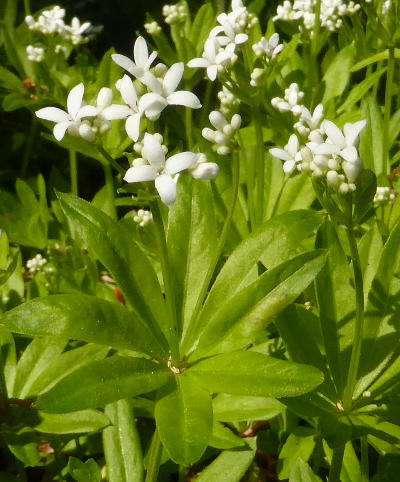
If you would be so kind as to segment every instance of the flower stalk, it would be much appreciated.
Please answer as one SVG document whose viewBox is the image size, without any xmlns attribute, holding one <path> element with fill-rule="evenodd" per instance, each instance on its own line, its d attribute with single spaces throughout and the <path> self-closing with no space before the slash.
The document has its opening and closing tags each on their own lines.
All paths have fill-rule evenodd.
<svg viewBox="0 0 400 482">
<path fill-rule="evenodd" d="M 389 47 L 388 51 L 389 53 L 388 57 L 387 70 L 386 84 L 385 91 L 385 102 L 384 117 L 383 128 L 382 151 L 382 174 L 388 174 L 388 168 L 390 171 L 389 154 L 390 147 L 389 142 L 389 126 L 391 114 L 392 91 L 393 87 L 394 67 L 394 47 Z"/>
</svg>

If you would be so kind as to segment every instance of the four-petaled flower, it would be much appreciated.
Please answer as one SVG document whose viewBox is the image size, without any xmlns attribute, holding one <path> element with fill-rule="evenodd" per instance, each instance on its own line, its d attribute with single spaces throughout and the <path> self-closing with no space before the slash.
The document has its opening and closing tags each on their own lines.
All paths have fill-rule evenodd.
<svg viewBox="0 0 400 482">
<path fill-rule="evenodd" d="M 67 130 L 72 136 L 79 136 L 79 128 L 81 124 L 81 120 L 86 117 L 93 117 L 97 115 L 97 110 L 94 106 L 86 105 L 82 105 L 83 101 L 84 87 L 83 83 L 80 83 L 71 90 L 67 99 L 67 112 L 57 107 L 46 107 L 36 111 L 36 116 L 41 119 L 51 121 L 56 123 L 53 129 L 54 136 L 58 141 L 62 140 Z"/>
<path fill-rule="evenodd" d="M 201 154 L 197 154 L 189 151 L 173 155 L 166 159 L 164 151 L 160 142 L 157 136 L 146 133 L 144 137 L 142 153 L 142 158 L 135 159 L 131 168 L 127 170 L 124 180 L 130 183 L 136 182 L 155 181 L 155 186 L 163 203 L 170 207 L 174 204 L 177 196 L 177 174 L 195 165 L 198 161 Z"/>
<path fill-rule="evenodd" d="M 294 134 L 292 134 L 289 139 L 288 143 L 283 149 L 277 148 L 271 148 L 269 151 L 271 155 L 275 157 L 284 161 L 283 168 L 284 172 L 287 174 L 291 173 L 294 169 L 297 163 L 301 162 L 302 160 L 301 154 L 299 150 L 300 145 L 297 136 Z"/>
<path fill-rule="evenodd" d="M 235 54 L 235 44 L 230 43 L 224 48 L 222 48 L 217 39 L 209 37 L 205 43 L 204 47 L 204 51 L 201 58 L 196 58 L 189 61 L 187 65 L 191 68 L 206 68 L 208 77 L 213 82 L 216 78 L 218 72 L 222 72 L 226 66 L 229 66 L 233 61 Z"/>
</svg>

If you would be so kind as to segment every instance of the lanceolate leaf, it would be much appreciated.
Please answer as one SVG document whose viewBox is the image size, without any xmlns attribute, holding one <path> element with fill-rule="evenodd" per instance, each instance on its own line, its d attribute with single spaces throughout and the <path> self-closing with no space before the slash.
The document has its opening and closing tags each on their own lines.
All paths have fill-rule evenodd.
<svg viewBox="0 0 400 482">
<path fill-rule="evenodd" d="M 245 347 L 253 341 L 255 334 L 265 327 L 273 318 L 277 314 L 296 299 L 301 293 L 314 279 L 323 266 L 326 258 L 324 251 L 317 250 L 303 254 L 281 264 L 266 272 L 253 283 L 239 292 L 232 298 L 226 301 L 208 322 L 196 348 L 192 358 L 197 359 L 208 353 L 224 352 Z"/>
<path fill-rule="evenodd" d="M 83 410 L 70 413 L 71 414 L 52 414 L 39 411 L 40 422 L 32 427 L 39 432 L 55 434 L 75 434 L 98 431 L 107 426 L 110 422 L 108 418 L 102 412 L 94 410 Z"/>
<path fill-rule="evenodd" d="M 220 394 L 213 399 L 213 415 L 215 420 L 226 422 L 234 422 L 250 420 L 268 420 L 280 414 L 285 407 L 278 401 L 272 398 L 248 396 L 244 396 L 224 394 Z"/>
<path fill-rule="evenodd" d="M 81 294 L 68 294 L 66 295 L 54 295 L 35 299 L 23 304 L 4 314 L 1 320 L 7 328 L 14 332 L 33 336 L 59 336 L 64 338 L 96 343 L 120 349 L 124 348 L 142 352 L 157 358 L 162 358 L 166 353 L 166 347 L 162 345 L 163 339 L 159 340 L 154 334 L 152 330 L 138 315 L 115 303 L 100 299 L 93 296 Z"/>
<path fill-rule="evenodd" d="M 39 397 L 35 407 L 51 413 L 63 413 L 90 408 L 101 408 L 114 401 L 134 396 L 154 390 L 165 384 L 168 380 L 171 372 L 157 364 L 145 359 L 119 356 L 113 356 L 104 360 L 91 362 L 79 369 L 64 378 L 50 390 Z"/>
<path fill-rule="evenodd" d="M 270 269 L 297 252 L 301 241 L 310 236 L 322 221 L 321 216 L 311 211 L 293 211 L 276 217 L 265 223 L 238 246 L 225 263 L 210 291 L 196 325 L 184 346 L 188 348 L 189 342 L 198 335 L 198 327 L 204 326 L 220 307 L 224 303 L 242 289 L 255 280 L 254 276 L 249 276 L 260 259 L 265 267 Z"/>
<path fill-rule="evenodd" d="M 312 390 L 322 383 L 323 379 L 322 373 L 314 367 L 274 358 L 255 352 L 245 351 L 222 354 L 202 360 L 192 366 L 185 372 L 202 387 L 213 393 L 225 393 L 237 395 L 245 395 L 267 397 L 286 397 L 297 396 Z"/>
<path fill-rule="evenodd" d="M 184 373 L 176 377 L 176 385 L 156 403 L 155 412 L 155 417 L 161 441 L 168 452 L 172 460 L 178 464 L 189 465 L 197 461 L 206 449 L 212 432 L 212 410 L 211 395 Z"/>
<path fill-rule="evenodd" d="M 155 273 L 150 262 L 132 238 L 128 230 L 88 203 L 74 196 L 67 194 L 58 194 L 61 205 L 68 220 L 73 235 L 78 238 L 94 257 L 100 260 L 120 287 L 128 301 L 139 314 L 153 329 L 158 337 L 162 340 L 162 334 L 157 332 L 160 327 L 166 329 L 166 310 L 160 287 Z"/>
<path fill-rule="evenodd" d="M 182 319 L 183 327 L 187 323 L 191 316 L 197 300 L 211 260 L 217 245 L 217 235 L 212 192 L 210 186 L 201 182 L 190 182 L 189 178 L 185 183 L 180 181 L 178 199 L 170 211 L 168 219 L 168 250 L 170 261 L 173 271 L 175 293 L 178 315 L 178 319 Z"/>
</svg>

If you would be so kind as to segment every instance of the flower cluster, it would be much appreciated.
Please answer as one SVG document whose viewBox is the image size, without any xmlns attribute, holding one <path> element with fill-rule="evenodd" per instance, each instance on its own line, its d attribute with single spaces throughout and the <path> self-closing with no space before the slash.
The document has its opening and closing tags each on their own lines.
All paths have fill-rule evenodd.
<svg viewBox="0 0 400 482">
<path fill-rule="evenodd" d="M 44 267 L 46 266 L 48 262 L 46 258 L 43 258 L 41 254 L 37 254 L 34 258 L 30 259 L 26 262 L 26 269 L 29 275 L 32 277 L 41 272 L 47 275 L 53 273 L 54 269 L 50 267 Z"/>
<path fill-rule="evenodd" d="M 161 26 L 155 21 L 153 21 L 151 22 L 145 23 L 144 26 L 145 29 L 149 35 L 156 35 L 160 33 L 162 29 L 161 30 Z"/>
<path fill-rule="evenodd" d="M 228 81 L 227 84 L 223 86 L 221 91 L 218 92 L 217 96 L 220 101 L 220 110 L 223 115 L 227 116 L 231 114 L 236 112 L 240 105 L 240 101 L 228 88 L 232 86 Z"/>
<path fill-rule="evenodd" d="M 150 211 L 142 209 L 139 209 L 136 213 L 133 218 L 134 222 L 138 224 L 141 227 L 145 227 L 152 223 L 153 219 L 152 213 Z"/>
<path fill-rule="evenodd" d="M 162 144 L 164 138 L 159 134 L 152 134 L 146 133 L 144 137 L 143 143 L 136 146 L 136 150 L 141 152 L 141 157 L 134 159 L 131 168 L 127 170 L 124 179 L 129 183 L 153 181 L 162 201 L 169 207 L 173 205 L 177 196 L 177 189 L 176 185 L 180 174 L 185 171 L 192 175 L 195 179 L 211 179 L 216 177 L 219 172 L 218 166 L 214 163 L 207 163 L 204 154 L 195 153 L 188 151 L 165 157 L 168 151 L 167 147 Z"/>
<path fill-rule="evenodd" d="M 216 152 L 221 155 L 226 155 L 230 153 L 235 143 L 234 136 L 240 128 L 241 122 L 241 116 L 238 114 L 234 114 L 229 122 L 220 111 L 212 111 L 209 116 L 209 119 L 215 130 L 208 128 L 203 128 L 202 133 L 203 137 L 216 145 Z"/>
<path fill-rule="evenodd" d="M 246 32 L 257 22 L 257 18 L 250 14 L 243 5 L 242 0 L 232 0 L 231 8 L 231 12 L 227 13 L 221 13 L 217 18 L 218 25 L 212 29 L 208 38 L 205 43 L 203 53 L 201 58 L 196 58 L 189 61 L 188 66 L 192 68 L 206 68 L 209 79 L 214 81 L 219 73 L 231 67 L 237 58 L 236 49 L 248 40 L 248 36 Z"/>
<path fill-rule="evenodd" d="M 284 45 L 279 43 L 279 33 L 274 33 L 268 41 L 265 37 L 262 37 L 260 41 L 256 43 L 251 47 L 257 57 L 262 57 L 267 63 L 275 58 L 283 51 Z"/>
<path fill-rule="evenodd" d="M 165 17 L 165 22 L 168 24 L 172 24 L 184 21 L 188 14 L 186 5 L 182 4 L 178 4 L 174 5 L 164 5 L 162 11 L 163 16 Z"/>
<path fill-rule="evenodd" d="M 277 14 L 273 17 L 273 21 L 281 20 L 286 21 L 301 21 L 300 30 L 304 29 L 310 31 L 311 37 L 315 26 L 315 11 L 318 0 L 294 0 L 293 3 L 289 0 L 285 0 L 282 5 L 277 6 Z M 320 25 L 330 31 L 334 31 L 340 28 L 342 21 L 341 17 L 352 14 L 360 9 L 360 5 L 352 1 L 346 2 L 342 0 L 321 0 L 320 7 Z"/>
<path fill-rule="evenodd" d="M 289 88 L 285 89 L 285 93 L 284 98 L 276 97 L 271 100 L 272 106 L 281 112 L 288 112 L 290 111 L 296 115 L 300 115 L 300 106 L 299 101 L 304 98 L 304 92 L 300 91 L 299 87 L 297 83 L 291 83 Z"/>
<path fill-rule="evenodd" d="M 324 120 L 318 129 L 309 132 L 309 141 L 302 147 L 295 133 L 291 135 L 288 144 L 282 149 L 276 148 L 269 149 L 272 155 L 284 161 L 283 168 L 285 173 L 289 174 L 295 169 L 305 172 L 315 178 L 325 178 L 328 185 L 334 190 L 344 195 L 357 189 L 355 183 L 359 174 L 363 168 L 363 163 L 358 153 L 359 135 L 366 125 L 366 121 L 345 124 L 343 131 L 332 122 L 328 120 Z M 322 106 L 320 110 L 322 115 Z"/>
<path fill-rule="evenodd" d="M 374 203 L 381 205 L 390 204 L 396 197 L 395 193 L 388 187 L 386 187 L 378 186 L 376 192 L 374 199 Z"/>
<path fill-rule="evenodd" d="M 45 51 L 44 48 L 40 47 L 35 47 L 29 44 L 26 48 L 27 57 L 29 61 L 41 63 L 44 58 Z"/>
<path fill-rule="evenodd" d="M 66 24 L 64 20 L 65 14 L 65 9 L 55 5 L 52 9 L 42 11 L 37 20 L 35 20 L 33 16 L 29 15 L 24 19 L 30 30 L 39 32 L 45 35 L 50 35 L 57 34 L 74 45 L 79 45 L 88 41 L 88 37 L 83 36 L 88 33 L 91 27 L 90 22 L 85 22 L 81 24 L 80 20 L 76 17 L 73 18 L 70 25 Z"/>
</svg>

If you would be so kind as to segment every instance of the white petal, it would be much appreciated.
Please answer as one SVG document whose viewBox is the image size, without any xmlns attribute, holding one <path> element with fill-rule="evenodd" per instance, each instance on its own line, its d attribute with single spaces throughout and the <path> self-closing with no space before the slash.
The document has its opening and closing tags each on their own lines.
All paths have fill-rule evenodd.
<svg viewBox="0 0 400 482">
<path fill-rule="evenodd" d="M 362 120 L 352 124 L 350 123 L 345 124 L 344 129 L 345 137 L 347 146 L 351 146 L 354 145 L 359 135 L 366 125 L 366 121 Z"/>
<path fill-rule="evenodd" d="M 218 70 L 216 65 L 212 65 L 207 68 L 207 74 L 210 80 L 213 81 L 216 79 Z"/>
<path fill-rule="evenodd" d="M 219 172 L 219 166 L 215 163 L 209 162 L 205 162 L 200 164 L 194 169 L 190 172 L 191 176 L 196 179 L 209 180 L 214 179 L 218 176 Z"/>
<path fill-rule="evenodd" d="M 155 186 L 158 192 L 163 203 L 169 207 L 173 207 L 172 206 L 176 200 L 177 194 L 177 189 L 176 184 L 170 175 L 165 174 L 158 176 L 155 180 Z"/>
<path fill-rule="evenodd" d="M 157 78 L 151 72 L 147 71 L 142 71 L 144 72 L 138 73 L 132 72 L 143 84 L 150 88 L 151 91 L 160 94 L 162 90 L 161 85 Z"/>
<path fill-rule="evenodd" d="M 199 100 L 196 95 L 190 92 L 186 91 L 178 91 L 168 95 L 167 100 L 168 104 L 173 105 L 179 105 L 195 109 L 201 108 L 201 104 Z"/>
<path fill-rule="evenodd" d="M 137 66 L 144 67 L 149 57 L 147 44 L 144 38 L 140 36 L 141 37 L 138 37 L 134 45 L 134 60 Z"/>
<path fill-rule="evenodd" d="M 349 146 L 341 151 L 340 154 L 342 158 L 351 163 L 351 162 L 355 162 L 358 158 L 358 154 L 357 149 L 353 146 Z"/>
<path fill-rule="evenodd" d="M 229 124 L 228 123 L 225 117 L 218 111 L 212 111 L 209 115 L 209 119 L 212 125 L 217 129 L 222 131 L 225 126 Z"/>
<path fill-rule="evenodd" d="M 110 120 L 124 119 L 129 116 L 133 114 L 133 112 L 129 107 L 125 105 L 121 105 L 113 104 L 103 110 L 102 115 L 105 119 Z"/>
<path fill-rule="evenodd" d="M 184 70 L 184 64 L 181 62 L 172 65 L 167 71 L 163 80 L 163 86 L 165 95 L 167 96 L 175 91 L 182 78 Z"/>
<path fill-rule="evenodd" d="M 142 182 L 151 181 L 156 179 L 158 173 L 156 169 L 149 165 L 143 165 L 145 166 L 132 167 L 127 170 L 123 179 L 129 183 L 138 182 Z"/>
<path fill-rule="evenodd" d="M 104 109 L 106 107 L 111 105 L 113 97 L 113 93 L 111 89 L 107 87 L 104 87 L 100 89 L 100 90 L 97 97 L 97 105 L 100 109 Z"/>
<path fill-rule="evenodd" d="M 165 156 L 164 152 L 160 143 L 155 136 L 150 134 L 146 133 L 144 137 L 142 155 L 152 166 L 158 170 L 160 170 L 164 167 L 165 163 Z"/>
<path fill-rule="evenodd" d="M 39 110 L 35 112 L 35 113 L 38 118 L 54 122 L 58 122 L 57 123 L 66 121 L 69 119 L 69 115 L 64 111 L 61 109 L 54 107 L 47 107 Z"/>
<path fill-rule="evenodd" d="M 56 140 L 61 141 L 64 136 L 66 131 L 70 124 L 70 121 L 65 121 L 56 124 L 53 129 L 53 133 Z"/>
<path fill-rule="evenodd" d="M 122 97 L 126 104 L 128 104 L 133 110 L 137 110 L 137 100 L 138 102 L 137 94 L 131 79 L 128 75 L 124 75 L 119 84 L 120 92 Z"/>
<path fill-rule="evenodd" d="M 346 144 L 345 145 L 345 140 L 342 131 L 332 122 L 328 120 L 324 120 L 323 127 L 324 131 L 331 141 L 335 144 L 341 148 L 344 148 Z"/>
<path fill-rule="evenodd" d="M 235 42 L 236 44 L 240 44 L 245 43 L 248 39 L 248 35 L 243 33 L 240 33 L 235 36 Z"/>
<path fill-rule="evenodd" d="M 187 151 L 177 154 L 176 154 L 167 159 L 164 171 L 168 174 L 175 174 L 184 170 L 196 164 L 200 155 L 189 151 Z"/>
<path fill-rule="evenodd" d="M 287 147 L 287 150 L 291 157 L 294 158 L 299 148 L 299 141 L 296 135 L 294 134 L 292 134 L 289 139 Z"/>
<path fill-rule="evenodd" d="M 144 66 L 144 69 L 147 70 L 149 69 L 152 63 L 153 63 L 157 56 L 157 52 L 155 51 L 153 51 L 150 55 Z"/>
<path fill-rule="evenodd" d="M 203 55 L 209 60 L 214 60 L 217 52 L 216 45 L 216 40 L 213 38 L 209 37 L 205 43 L 204 48 L 204 53 Z"/>
<path fill-rule="evenodd" d="M 357 178 L 363 167 L 362 161 L 359 157 L 358 160 L 354 163 L 352 163 L 345 161 L 342 164 L 343 171 L 344 171 L 349 182 L 354 182 Z"/>
<path fill-rule="evenodd" d="M 139 101 L 138 108 L 139 106 L 139 112 L 143 112 L 149 109 L 156 110 L 160 113 L 168 104 L 166 99 L 160 95 L 155 93 L 147 93 L 142 96 Z"/>
<path fill-rule="evenodd" d="M 81 107 L 77 113 L 75 117 L 76 120 L 81 119 L 85 117 L 92 117 L 97 115 L 98 113 L 98 109 L 95 107 L 90 105 L 86 105 L 82 107 Z"/>
<path fill-rule="evenodd" d="M 75 119 L 76 115 L 78 112 L 82 104 L 83 97 L 84 91 L 84 84 L 80 83 L 71 90 L 68 96 L 67 101 L 67 108 L 68 112 L 73 119 Z"/>
<path fill-rule="evenodd" d="M 112 56 L 112 60 L 118 65 L 132 74 L 131 70 L 134 70 L 136 66 L 134 62 L 132 60 L 125 56 L 118 54 L 113 54 Z"/>
<path fill-rule="evenodd" d="M 277 46 L 279 42 L 279 35 L 278 33 L 274 33 L 270 38 L 268 43 L 270 48 L 275 49 Z"/>
<path fill-rule="evenodd" d="M 283 165 L 283 170 L 285 174 L 290 174 L 294 169 L 296 162 L 292 160 L 288 160 L 290 161 L 286 161 Z"/>
<path fill-rule="evenodd" d="M 269 153 L 273 156 L 284 161 L 289 161 L 291 158 L 288 153 L 284 150 L 279 148 L 271 148 L 270 150 L 269 148 Z"/>
<path fill-rule="evenodd" d="M 127 133 L 130 138 L 136 142 L 138 139 L 140 135 L 140 122 L 141 116 L 138 112 L 137 114 L 133 114 L 127 118 L 125 125 L 125 128 Z"/>
<path fill-rule="evenodd" d="M 193 68 L 205 68 L 209 66 L 210 64 L 210 62 L 204 58 L 197 58 L 190 60 L 187 65 L 188 67 Z"/>
<path fill-rule="evenodd" d="M 325 155 L 340 154 L 340 147 L 334 144 L 323 143 L 315 147 L 315 149 L 310 149 L 312 150 L 314 154 L 321 155 Z"/>
</svg>

